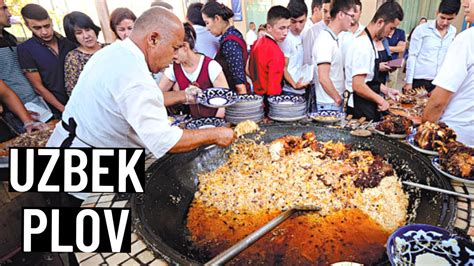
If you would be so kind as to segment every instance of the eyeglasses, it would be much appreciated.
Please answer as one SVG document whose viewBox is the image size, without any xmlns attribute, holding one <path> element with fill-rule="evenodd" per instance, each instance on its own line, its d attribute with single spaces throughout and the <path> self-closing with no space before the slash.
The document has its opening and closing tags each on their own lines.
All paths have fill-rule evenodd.
<svg viewBox="0 0 474 266">
<path fill-rule="evenodd" d="M 347 12 L 343 11 L 342 10 L 343 13 L 349 16 L 353 19 L 355 18 L 355 14 L 351 14 Z"/>
</svg>

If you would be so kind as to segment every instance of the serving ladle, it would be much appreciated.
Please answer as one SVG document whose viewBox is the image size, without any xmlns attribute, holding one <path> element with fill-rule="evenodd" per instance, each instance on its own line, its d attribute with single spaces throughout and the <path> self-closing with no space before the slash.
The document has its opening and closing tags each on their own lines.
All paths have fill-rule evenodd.
<svg viewBox="0 0 474 266">
<path fill-rule="evenodd" d="M 291 216 L 295 213 L 299 211 L 318 211 L 322 209 L 317 206 L 304 205 L 306 206 L 300 206 L 289 209 L 283 212 L 278 216 L 273 219 L 266 224 L 235 244 L 231 247 L 224 251 L 208 262 L 204 265 L 222 265 L 230 260 L 239 254 L 267 233 L 273 229 Z"/>
</svg>

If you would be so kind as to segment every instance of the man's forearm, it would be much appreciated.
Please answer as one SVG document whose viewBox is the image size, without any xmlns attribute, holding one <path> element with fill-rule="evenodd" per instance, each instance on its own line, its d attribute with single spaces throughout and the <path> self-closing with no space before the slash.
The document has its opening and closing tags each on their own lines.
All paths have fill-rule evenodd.
<svg viewBox="0 0 474 266">
<path fill-rule="evenodd" d="M 352 83 L 354 84 L 353 86 L 354 92 L 358 94 L 359 96 L 364 98 L 370 101 L 378 104 L 383 98 L 379 95 L 371 90 L 365 83 Z"/>
<path fill-rule="evenodd" d="M 62 112 L 64 111 L 64 106 L 47 88 L 43 87 L 35 87 L 35 92 L 36 92 L 48 103 L 57 109 Z"/>
<path fill-rule="evenodd" d="M 330 77 L 328 77 L 323 76 L 319 78 L 322 87 L 326 93 L 327 94 L 336 102 L 340 96 L 333 84 L 329 78 Z"/>
<path fill-rule="evenodd" d="M 6 95 L 5 96 L 5 97 L 1 99 L 5 104 L 8 109 L 14 114 L 24 123 L 31 121 L 32 121 L 32 117 L 31 116 L 17 95 L 13 93 Z"/>
<path fill-rule="evenodd" d="M 422 121 L 425 122 L 425 121 L 436 122 L 440 119 L 446 108 L 453 94 L 453 93 L 446 90 L 440 87 L 436 87 L 432 92 L 432 94 L 430 97 L 422 116 Z"/>
<path fill-rule="evenodd" d="M 195 149 L 203 145 L 207 145 L 214 144 L 218 136 L 215 136 L 215 130 L 208 128 L 210 129 L 188 130 L 184 130 L 181 138 L 178 142 L 170 151 L 172 153 L 178 153 L 190 151 Z"/>
<path fill-rule="evenodd" d="M 166 91 L 168 92 L 163 92 L 164 98 L 164 105 L 167 107 L 172 106 L 178 104 L 186 103 L 186 95 L 184 91 Z"/>
</svg>

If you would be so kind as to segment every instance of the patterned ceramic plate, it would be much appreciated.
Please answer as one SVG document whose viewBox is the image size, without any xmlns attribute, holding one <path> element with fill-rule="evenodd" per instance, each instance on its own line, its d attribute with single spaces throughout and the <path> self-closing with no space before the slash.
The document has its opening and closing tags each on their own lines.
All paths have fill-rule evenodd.
<svg viewBox="0 0 474 266">
<path fill-rule="evenodd" d="M 415 142 L 414 139 L 416 132 L 416 130 L 415 130 L 411 133 L 413 134 L 408 135 L 406 139 L 407 143 L 414 149 L 418 151 L 427 155 L 438 155 L 438 152 L 436 151 L 423 149 L 419 147 L 418 146 Z"/>
<path fill-rule="evenodd" d="M 237 100 L 238 103 L 253 102 L 263 101 L 263 97 L 259 95 L 238 95 Z"/>
<path fill-rule="evenodd" d="M 319 122 L 326 123 L 333 123 L 338 122 L 345 117 L 345 113 L 344 112 L 336 111 L 317 111 L 319 112 L 309 114 L 308 116 L 312 119 Z"/>
<path fill-rule="evenodd" d="M 197 99 L 198 103 L 213 108 L 217 108 L 226 107 L 236 103 L 237 99 L 237 93 L 229 89 L 223 88 L 207 88 L 209 89 L 203 90 L 203 94 L 198 96 Z"/>
<path fill-rule="evenodd" d="M 474 184 L 474 180 L 471 180 L 469 179 L 456 176 L 453 175 L 444 170 L 440 163 L 439 157 L 433 157 L 431 161 L 434 168 L 441 173 L 447 177 L 457 181 L 460 182 L 470 184 Z"/>
<path fill-rule="evenodd" d="M 268 101 L 270 104 L 270 105 L 274 104 L 283 105 L 305 104 L 306 101 L 303 96 L 295 95 L 280 95 L 276 96 L 272 96 L 268 97 Z"/>
<path fill-rule="evenodd" d="M 208 117 L 210 118 L 202 118 L 194 120 L 191 121 L 186 124 L 186 129 L 201 129 L 208 128 L 221 127 L 226 125 L 225 119 L 213 117 Z"/>
<path fill-rule="evenodd" d="M 474 245 L 469 241 L 454 235 L 442 228 L 430 225 L 422 224 L 412 224 L 397 229 L 389 238 L 387 242 L 387 254 L 392 265 L 474 265 Z"/>
</svg>

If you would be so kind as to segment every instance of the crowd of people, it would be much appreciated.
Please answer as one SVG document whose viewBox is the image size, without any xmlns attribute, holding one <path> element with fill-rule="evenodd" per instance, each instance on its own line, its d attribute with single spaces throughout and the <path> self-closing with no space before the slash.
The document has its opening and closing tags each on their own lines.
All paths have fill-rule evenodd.
<svg viewBox="0 0 474 266">
<path fill-rule="evenodd" d="M 18 133 L 45 129 L 44 122 L 54 118 L 60 120 L 49 142 L 50 146 L 129 147 L 145 147 L 158 157 L 169 151 L 185 151 L 209 143 L 230 144 L 234 137 L 231 129 L 189 131 L 169 126 L 167 116 L 174 112 L 187 112 L 194 117 L 225 117 L 225 110 L 209 108 L 196 104 L 195 96 L 210 87 L 230 88 L 240 94 L 279 95 L 302 95 L 309 101 L 308 112 L 324 110 L 346 111 L 356 118 L 363 117 L 377 122 L 389 107 L 388 98 L 395 98 L 401 91 L 424 86 L 432 95 L 422 119 L 432 121 L 442 120 L 455 129 L 466 144 L 474 146 L 474 86 L 472 75 L 474 31 L 470 28 L 459 34 L 452 24 L 463 4 L 467 21 L 474 21 L 474 0 L 441 0 L 434 21 L 423 20 L 410 34 L 408 43 L 404 31 L 398 28 L 404 17 L 403 9 L 396 1 L 388 0 L 378 8 L 367 26 L 359 22 L 363 8 L 361 0 L 313 0 L 309 10 L 304 0 L 290 0 L 287 6 L 273 6 L 268 10 L 266 24 L 257 28 L 253 22 L 245 36 L 232 24 L 233 10 L 217 1 L 190 4 L 184 23 L 164 7 L 153 7 L 138 17 L 127 8 L 118 8 L 111 13 L 110 25 L 118 40 L 112 44 L 99 43 L 98 37 L 101 30 L 88 15 L 81 12 L 68 13 L 63 19 L 64 37 L 53 30 L 53 23 L 47 11 L 38 4 L 26 4 L 20 14 L 33 37 L 20 44 L 6 29 L 10 26 L 10 13 L 4 0 L 0 0 L 0 101 L 3 107 L 2 122 Z M 407 57 L 405 83 L 396 88 L 399 67 L 393 61 Z"/>
</svg>

